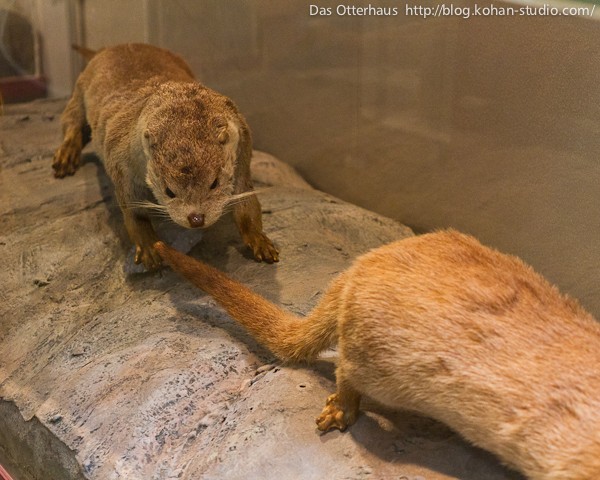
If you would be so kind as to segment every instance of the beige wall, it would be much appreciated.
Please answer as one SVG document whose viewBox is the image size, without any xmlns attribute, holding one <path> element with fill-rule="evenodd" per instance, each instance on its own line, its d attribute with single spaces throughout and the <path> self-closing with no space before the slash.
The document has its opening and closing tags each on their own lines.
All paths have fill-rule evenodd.
<svg viewBox="0 0 600 480">
<path fill-rule="evenodd" d="M 254 132 L 256 145 L 293 164 L 314 186 L 397 219 L 421 231 L 450 225 L 474 234 L 487 243 L 521 256 L 600 316 L 600 140 L 600 56 L 600 25 L 597 19 L 556 17 L 419 18 L 405 16 L 401 2 L 378 2 L 385 6 L 398 5 L 402 14 L 394 17 L 310 17 L 308 4 L 336 6 L 337 2 L 275 2 L 264 0 L 156 0 L 123 2 L 85 1 L 85 36 L 91 48 L 123 41 L 150 41 L 182 53 L 205 83 L 231 96 L 245 113 Z M 470 2 L 454 1 L 455 6 L 470 6 Z M 353 2 L 357 5 L 377 2 Z"/>
</svg>

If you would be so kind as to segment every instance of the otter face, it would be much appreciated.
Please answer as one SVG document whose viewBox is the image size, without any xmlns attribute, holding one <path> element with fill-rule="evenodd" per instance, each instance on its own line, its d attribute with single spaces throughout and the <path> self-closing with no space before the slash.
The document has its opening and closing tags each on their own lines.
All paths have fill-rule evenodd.
<svg viewBox="0 0 600 480">
<path fill-rule="evenodd" d="M 143 134 L 142 142 L 147 160 L 146 182 L 156 198 L 173 221 L 186 228 L 208 227 L 216 222 L 231 203 L 235 182 L 234 178 L 240 134 L 238 124 L 234 119 L 228 119 L 221 115 L 215 115 L 208 117 L 209 113 L 197 103 L 186 98 L 187 102 L 178 103 L 170 108 L 160 108 L 147 124 Z"/>
</svg>

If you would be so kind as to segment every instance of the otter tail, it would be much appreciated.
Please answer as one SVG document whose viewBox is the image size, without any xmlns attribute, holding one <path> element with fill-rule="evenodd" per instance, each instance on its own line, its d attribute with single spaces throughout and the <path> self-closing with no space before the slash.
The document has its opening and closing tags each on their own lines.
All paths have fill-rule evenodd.
<svg viewBox="0 0 600 480">
<path fill-rule="evenodd" d="M 212 267 L 183 254 L 161 242 L 157 242 L 154 246 L 166 263 L 196 286 L 208 293 L 218 301 L 232 317 L 245 327 L 257 340 L 282 360 L 298 361 L 314 359 L 319 353 L 333 344 L 337 338 L 337 314 L 341 282 L 337 282 L 327 293 L 321 302 L 307 318 L 301 318 L 286 312 L 256 293 Z"/>
<path fill-rule="evenodd" d="M 75 44 L 72 44 L 72 48 L 83 56 L 88 61 L 92 59 L 100 50 L 96 51 L 83 47 L 79 46 Z"/>
</svg>

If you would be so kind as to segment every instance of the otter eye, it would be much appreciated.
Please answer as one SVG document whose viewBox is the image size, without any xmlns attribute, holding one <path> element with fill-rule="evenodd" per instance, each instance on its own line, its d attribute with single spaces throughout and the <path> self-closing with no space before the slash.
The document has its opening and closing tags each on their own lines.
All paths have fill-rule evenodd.
<svg viewBox="0 0 600 480">
<path fill-rule="evenodd" d="M 175 198 L 176 196 L 174 192 L 169 188 L 167 187 L 165 190 L 166 195 L 171 198 Z"/>
<path fill-rule="evenodd" d="M 211 185 L 210 188 L 211 190 L 216 188 L 218 185 L 218 179 L 217 177 Z"/>
</svg>

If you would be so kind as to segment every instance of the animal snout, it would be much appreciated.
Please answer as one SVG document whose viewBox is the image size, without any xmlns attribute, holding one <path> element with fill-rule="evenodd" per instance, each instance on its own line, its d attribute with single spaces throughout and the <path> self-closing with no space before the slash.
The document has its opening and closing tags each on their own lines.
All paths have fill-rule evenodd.
<svg viewBox="0 0 600 480">
<path fill-rule="evenodd" d="M 192 228 L 202 227 L 203 226 L 205 222 L 205 218 L 204 214 L 190 213 L 187 218 L 189 223 Z"/>
</svg>

